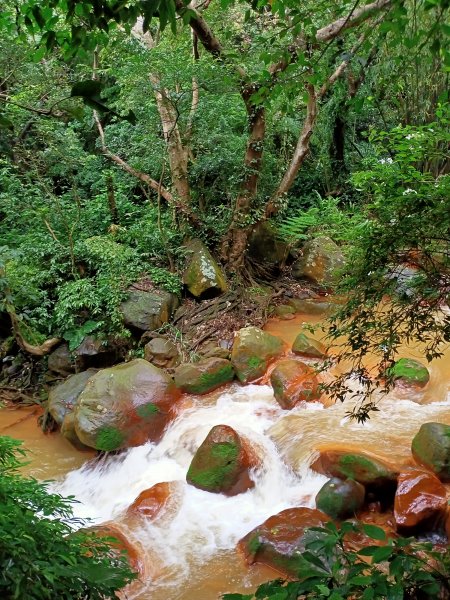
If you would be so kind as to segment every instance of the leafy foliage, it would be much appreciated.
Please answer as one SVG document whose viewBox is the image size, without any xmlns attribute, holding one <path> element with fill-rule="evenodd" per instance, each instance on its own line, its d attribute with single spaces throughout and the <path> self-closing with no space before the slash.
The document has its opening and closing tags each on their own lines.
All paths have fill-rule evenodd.
<svg viewBox="0 0 450 600">
<path fill-rule="evenodd" d="M 14 599 L 45 600 L 57 597 L 69 600 L 103 600 L 120 597 L 116 593 L 136 576 L 129 568 L 126 557 L 113 550 L 107 538 L 98 539 L 91 533 L 82 530 L 74 531 L 73 527 L 76 523 L 71 515 L 72 499 L 48 493 L 47 484 L 21 476 L 20 471 L 25 453 L 19 441 L 2 435 L 0 439 L 0 497 L 2 508 L 0 515 L 0 532 L 2 541 L 0 549 L 0 593 L 3 598 Z"/>
<path fill-rule="evenodd" d="M 301 557 L 301 565 L 298 575 L 298 581 L 284 581 L 279 579 L 265 583 L 259 586 L 254 595 L 225 594 L 222 600 L 296 600 L 300 598 L 307 600 L 317 599 L 344 600 L 351 597 L 357 600 L 394 600 L 399 599 L 417 600 L 426 598 L 449 597 L 450 553 L 448 548 L 441 551 L 434 550 L 432 543 L 418 543 L 412 538 L 386 539 L 386 533 L 381 527 L 344 522 L 339 528 L 331 522 L 323 528 L 312 528 L 307 531 L 305 549 Z M 348 541 L 356 532 L 386 545 L 369 545 L 354 551 Z"/>
</svg>

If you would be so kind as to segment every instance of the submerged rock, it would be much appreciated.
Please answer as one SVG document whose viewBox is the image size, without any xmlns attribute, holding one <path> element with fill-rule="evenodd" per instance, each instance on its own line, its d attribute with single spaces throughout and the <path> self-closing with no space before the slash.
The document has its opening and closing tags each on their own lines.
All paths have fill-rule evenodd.
<svg viewBox="0 0 450 600">
<path fill-rule="evenodd" d="M 302 249 L 302 256 L 293 263 L 292 268 L 292 274 L 295 279 L 308 279 L 320 285 L 327 286 L 331 286 L 337 283 L 338 270 L 344 267 L 345 261 L 343 253 L 331 238 L 324 236 L 320 236 L 310 241 L 306 242 Z"/>
<path fill-rule="evenodd" d="M 428 383 L 430 376 L 427 368 L 419 361 L 412 359 L 402 358 L 395 363 L 394 366 L 387 370 L 387 374 L 395 380 L 403 385 L 420 388 L 424 387 Z"/>
<path fill-rule="evenodd" d="M 301 332 L 296 338 L 292 346 L 292 352 L 295 354 L 311 358 L 316 358 L 321 359 L 326 357 L 326 350 L 325 346 L 321 343 Z"/>
<path fill-rule="evenodd" d="M 91 526 L 85 531 L 94 533 L 96 538 L 113 538 L 112 542 L 109 543 L 113 551 L 122 556 L 125 555 L 131 568 L 135 571 L 142 575 L 145 569 L 143 554 L 143 549 L 136 544 L 131 542 L 127 537 L 126 533 L 121 529 L 119 525 L 112 523 Z"/>
<path fill-rule="evenodd" d="M 49 393 L 48 405 L 48 409 L 51 415 L 57 424 L 61 426 L 66 415 L 73 411 L 77 400 L 80 394 L 84 389 L 89 378 L 93 376 L 98 371 L 95 369 L 90 369 L 80 373 L 69 376 L 65 381 L 52 388 Z"/>
<path fill-rule="evenodd" d="M 159 328 L 165 323 L 169 321 L 174 311 L 179 305 L 178 297 L 174 294 L 159 290 L 147 291 L 131 289 L 127 300 L 121 304 L 120 309 L 122 313 L 125 325 L 140 332 L 151 331 Z"/>
<path fill-rule="evenodd" d="M 141 358 L 99 372 L 89 379 L 85 389 L 79 396 L 75 409 L 75 428 L 77 436 L 83 444 L 99 450 L 108 451 L 139 445 L 149 440 L 157 442 L 172 416 L 172 410 L 180 395 L 171 378 L 164 372 Z"/>
<path fill-rule="evenodd" d="M 243 553 L 246 563 L 250 565 L 256 562 L 266 564 L 284 575 L 296 577 L 302 560 L 302 554 L 305 549 L 305 543 L 308 539 L 305 529 L 313 527 L 322 527 L 331 520 L 328 516 L 319 510 L 302 507 L 284 510 L 268 519 L 240 540 L 237 548 Z"/>
<path fill-rule="evenodd" d="M 281 339 L 266 332 L 256 327 L 251 326 L 242 329 L 237 332 L 234 341 L 231 356 L 232 363 L 238 378 L 241 382 L 246 383 L 253 381 L 264 375 L 271 361 L 279 356 L 283 353 L 284 344 Z"/>
<path fill-rule="evenodd" d="M 148 489 L 142 491 L 128 509 L 127 514 L 136 514 L 152 520 L 159 516 L 169 508 L 171 504 L 175 504 L 181 497 L 183 486 L 184 484 L 180 481 L 165 482 L 158 483 Z"/>
<path fill-rule="evenodd" d="M 371 484 L 380 485 L 395 482 L 397 477 L 398 472 L 394 471 L 391 467 L 382 461 L 362 453 L 350 452 L 338 450 L 324 450 L 311 466 L 314 471 L 324 474 L 330 477 L 337 477 L 343 479 L 350 478 L 362 484 Z"/>
<path fill-rule="evenodd" d="M 411 528 L 430 518 L 444 513 L 447 505 L 446 488 L 435 475 L 424 469 L 418 468 L 409 468 L 399 474 L 397 490 L 395 495 L 394 510 L 395 521 L 399 527 Z"/>
<path fill-rule="evenodd" d="M 213 390 L 233 380 L 234 378 L 234 371 L 231 362 L 227 359 L 211 357 L 200 361 L 196 363 L 188 363 L 180 365 L 175 371 L 174 376 L 176 386 L 183 391 L 194 394 L 204 394 Z"/>
<path fill-rule="evenodd" d="M 444 482 L 450 482 L 450 426 L 440 423 L 429 422 L 422 425 L 412 441 L 412 453 L 416 461 L 432 471 Z"/>
<path fill-rule="evenodd" d="M 323 315 L 327 313 L 336 306 L 331 303 L 320 300 L 308 298 L 304 299 L 298 298 L 293 298 L 288 300 L 288 304 L 293 307 L 296 313 L 302 313 L 312 315 Z"/>
<path fill-rule="evenodd" d="M 365 495 L 365 489 L 363 485 L 351 479 L 346 479 L 332 478 L 321 488 L 316 496 L 316 507 L 334 519 L 343 519 L 352 516 L 361 508 L 364 503 Z"/>
<path fill-rule="evenodd" d="M 234 429 L 226 425 L 218 425 L 213 427 L 195 454 L 189 468 L 186 478 L 187 482 L 195 487 L 209 492 L 220 493 L 231 496 L 244 492 L 254 486 L 254 482 L 249 478 L 250 470 L 256 467 L 258 462 L 256 457 L 247 444 Z"/>
<path fill-rule="evenodd" d="M 290 410 L 298 403 L 304 401 L 314 401 L 320 398 L 319 385 L 313 369 L 304 363 L 298 360 L 288 358 L 279 361 L 271 373 L 270 379 L 276 400 L 285 409 Z"/>
<path fill-rule="evenodd" d="M 181 360 L 178 350 L 175 344 L 166 338 L 156 337 L 148 342 L 144 347 L 144 359 L 156 366 L 163 368 L 172 368 L 178 365 Z"/>
<path fill-rule="evenodd" d="M 198 239 L 194 239 L 185 244 L 188 254 L 187 264 L 183 274 L 183 283 L 191 294 L 197 298 L 210 298 L 227 291 L 227 285 L 225 275 L 204 244 Z"/>
</svg>

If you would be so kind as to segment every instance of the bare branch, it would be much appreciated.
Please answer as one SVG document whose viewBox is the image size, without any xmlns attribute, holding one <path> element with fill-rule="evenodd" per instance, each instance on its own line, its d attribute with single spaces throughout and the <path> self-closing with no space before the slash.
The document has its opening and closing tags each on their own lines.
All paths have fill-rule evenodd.
<svg viewBox="0 0 450 600">
<path fill-rule="evenodd" d="M 318 42 L 324 42 L 332 40 L 345 30 L 354 27 L 363 21 L 371 17 L 375 13 L 386 8 L 390 8 L 393 4 L 395 0 L 375 0 L 377 1 L 365 5 L 359 8 L 354 10 L 350 16 L 343 17 L 327 25 L 316 32 L 315 40 Z"/>
</svg>

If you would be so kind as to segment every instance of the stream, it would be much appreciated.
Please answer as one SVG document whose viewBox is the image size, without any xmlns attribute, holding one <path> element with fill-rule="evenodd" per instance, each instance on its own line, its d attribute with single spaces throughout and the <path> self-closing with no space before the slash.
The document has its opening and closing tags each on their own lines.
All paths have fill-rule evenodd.
<svg viewBox="0 0 450 600">
<path fill-rule="evenodd" d="M 36 425 L 36 409 L 3 411 L 0 432 L 24 440 L 32 455 L 26 471 L 40 479 L 55 479 L 50 488 L 62 494 L 76 496 L 75 515 L 96 523 L 113 522 L 138 550 L 142 564 L 142 578 L 125 591 L 123 597 L 132 600 L 214 600 L 224 592 L 250 593 L 260 582 L 277 577 L 277 573 L 262 565 L 246 567 L 234 548 L 238 540 L 270 516 L 286 508 L 297 506 L 315 507 L 314 497 L 327 478 L 311 471 L 308 467 L 318 450 L 329 446 L 363 450 L 394 464 L 411 463 L 410 447 L 412 438 L 423 422 L 432 421 L 450 424 L 450 350 L 445 355 L 429 364 L 431 379 L 425 390 L 413 396 L 398 388 L 380 401 L 380 410 L 364 425 L 348 421 L 345 415 L 352 403 L 348 401 L 325 408 L 321 403 L 304 404 L 291 411 L 283 410 L 274 399 L 270 385 L 232 385 L 203 396 L 186 396 L 183 407 L 158 444 L 148 443 L 116 455 L 94 459 L 94 453 L 80 453 L 58 434 L 44 435 Z M 185 476 L 193 455 L 212 427 L 219 424 L 229 425 L 249 439 L 262 461 L 262 467 L 252 475 L 256 487 L 245 493 L 232 497 L 204 492 L 186 484 Z M 127 513 L 127 509 L 141 492 L 160 482 L 175 482 L 170 499 L 153 520 Z M 293 321 L 271 320 L 264 329 L 291 344 L 304 323 L 317 323 L 318 317 L 297 314 Z M 420 349 L 405 348 L 403 356 L 420 359 Z"/>
</svg>

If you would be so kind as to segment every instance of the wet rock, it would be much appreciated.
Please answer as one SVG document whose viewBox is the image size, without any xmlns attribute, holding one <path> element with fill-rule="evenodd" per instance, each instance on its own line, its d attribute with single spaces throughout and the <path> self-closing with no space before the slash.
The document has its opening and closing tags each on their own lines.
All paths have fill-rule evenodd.
<svg viewBox="0 0 450 600">
<path fill-rule="evenodd" d="M 295 279 L 308 279 L 315 283 L 325 286 L 331 286 L 337 283 L 338 271 L 344 267 L 345 261 L 343 254 L 337 245 L 329 238 L 325 236 L 320 236 L 308 242 L 302 247 L 302 256 L 293 263 L 292 268 L 292 274 Z"/>
<path fill-rule="evenodd" d="M 156 484 L 150 488 L 142 491 L 132 504 L 128 509 L 128 514 L 137 514 L 152 520 L 159 516 L 164 512 L 169 509 L 169 505 L 176 502 L 180 498 L 182 491 L 183 483 L 179 481 L 173 481 L 171 482 L 164 482 Z"/>
<path fill-rule="evenodd" d="M 87 528 L 86 531 L 94 533 L 96 538 L 114 538 L 114 540 L 111 544 L 112 549 L 117 552 L 118 555 L 125 555 L 129 563 L 131 568 L 141 574 L 144 572 L 143 550 L 137 544 L 133 543 L 128 539 L 126 534 L 122 530 L 119 525 L 112 523 L 108 523 Z"/>
<path fill-rule="evenodd" d="M 289 246 L 278 238 L 275 229 L 269 222 L 266 221 L 261 223 L 255 228 L 250 237 L 247 253 L 251 260 L 264 265 L 270 268 L 278 267 L 284 263 L 289 253 Z"/>
<path fill-rule="evenodd" d="M 446 492 L 445 487 L 435 475 L 424 469 L 418 468 L 409 468 L 399 474 L 397 488 L 394 505 L 394 514 L 397 525 L 402 528 L 412 528 L 430 518 L 444 513 L 447 505 Z"/>
<path fill-rule="evenodd" d="M 251 450 L 247 442 L 231 427 L 224 425 L 218 425 L 213 427 L 195 454 L 189 468 L 186 478 L 187 482 L 197 488 L 214 493 L 222 493 L 228 496 L 232 496 L 246 491 L 254 486 L 254 482 L 250 478 L 249 473 L 257 464 L 256 456 Z"/>
<path fill-rule="evenodd" d="M 364 485 L 368 484 L 381 485 L 388 484 L 396 481 L 398 471 L 394 471 L 391 466 L 380 460 L 359 452 L 347 452 L 344 450 L 326 450 L 321 452 L 319 458 L 315 460 L 311 467 L 315 471 L 326 475 L 330 477 L 337 477 L 343 479 L 350 478 Z"/>
<path fill-rule="evenodd" d="M 389 271 L 385 278 L 394 282 L 394 293 L 401 298 L 407 299 L 414 297 L 417 293 L 415 286 L 416 277 L 421 274 L 418 268 L 407 264 L 401 264 L 390 268 Z"/>
<path fill-rule="evenodd" d="M 77 435 L 82 443 L 98 450 L 109 451 L 139 445 L 148 440 L 157 441 L 172 417 L 174 407 L 180 395 L 171 378 L 164 372 L 141 358 L 100 371 L 90 378 L 85 388 L 78 398 L 75 408 L 75 428 Z"/>
<path fill-rule="evenodd" d="M 295 354 L 311 358 L 315 358 L 322 359 L 326 357 L 326 349 L 324 345 L 303 333 L 300 333 L 296 338 L 293 344 L 292 348 L 292 352 Z"/>
<path fill-rule="evenodd" d="M 239 541 L 238 548 L 243 554 L 247 564 L 262 563 L 267 565 L 287 576 L 298 576 L 299 567 L 308 537 L 304 530 L 313 527 L 322 527 L 331 520 L 328 516 L 319 510 L 301 507 L 284 510 L 268 519 Z"/>
<path fill-rule="evenodd" d="M 98 370 L 90 369 L 80 373 L 69 376 L 64 382 L 57 385 L 50 390 L 48 402 L 48 409 L 51 415 L 57 424 L 61 426 L 64 419 L 68 413 L 73 411 L 76 402 L 80 394 L 84 389 L 89 378 L 95 374 Z"/>
<path fill-rule="evenodd" d="M 345 535 L 344 540 L 344 545 L 346 550 L 357 551 L 364 547 L 371 546 L 384 546 L 388 544 L 389 539 L 393 539 L 398 537 L 395 520 L 392 512 L 380 512 L 377 510 L 371 510 L 371 505 L 369 505 L 369 509 L 359 513 L 356 519 L 350 519 L 350 521 L 359 526 L 359 531 L 351 532 Z M 374 525 L 384 530 L 386 537 L 381 540 L 372 538 L 363 531 L 362 526 L 365 525 Z"/>
<path fill-rule="evenodd" d="M 204 244 L 199 239 L 193 239 L 185 245 L 188 252 L 187 264 L 183 274 L 183 283 L 191 294 L 197 298 L 211 298 L 227 291 L 227 285 L 225 275 Z"/>
<path fill-rule="evenodd" d="M 161 368 L 172 368 L 178 365 L 181 361 L 181 357 L 175 344 L 169 340 L 161 337 L 156 337 L 148 342 L 144 347 L 144 359 Z"/>
<path fill-rule="evenodd" d="M 313 370 L 309 366 L 302 362 L 294 359 L 283 359 L 278 362 L 271 374 L 270 379 L 276 400 L 285 409 L 290 410 L 298 403 L 304 401 L 314 401 L 320 398 L 319 386 L 318 381 Z"/>
<path fill-rule="evenodd" d="M 422 388 L 428 383 L 430 376 L 427 368 L 419 361 L 412 359 L 402 358 L 395 363 L 394 366 L 388 369 L 387 374 L 397 382 L 405 386 L 411 387 Z"/>
<path fill-rule="evenodd" d="M 293 298 L 288 301 L 289 305 L 293 307 L 296 313 L 302 313 L 312 315 L 323 315 L 331 311 L 335 306 L 331 303 L 320 300 L 314 299 L 305 299 Z"/>
<path fill-rule="evenodd" d="M 291 306 L 287 304 L 282 304 L 284 305 L 279 305 L 274 307 L 274 315 L 279 317 L 283 317 L 288 315 L 292 315 L 295 313 L 295 309 Z"/>
<path fill-rule="evenodd" d="M 121 304 L 120 308 L 126 326 L 142 332 L 148 331 L 152 331 L 159 328 L 165 323 L 169 321 L 174 311 L 179 304 L 178 297 L 174 294 L 168 292 L 156 290 L 152 291 L 134 290 L 132 289 L 127 300 Z"/>
<path fill-rule="evenodd" d="M 230 361 L 226 359 L 212 357 L 200 361 L 196 363 L 189 363 L 183 364 L 176 368 L 174 376 L 176 386 L 183 391 L 194 394 L 204 394 L 213 390 L 233 380 L 234 378 L 234 370 Z"/>
<path fill-rule="evenodd" d="M 75 373 L 76 367 L 75 358 L 69 350 L 68 344 L 62 344 L 49 354 L 48 359 L 48 369 L 53 372 L 66 377 L 71 374 Z"/>
<path fill-rule="evenodd" d="M 73 412 L 69 412 L 65 417 L 61 425 L 61 435 L 66 439 L 77 449 L 83 451 L 87 450 L 92 451 L 92 448 L 85 445 L 80 441 L 76 433 L 75 428 L 75 416 Z"/>
<path fill-rule="evenodd" d="M 316 504 L 317 508 L 334 519 L 343 519 L 353 515 L 361 508 L 364 503 L 365 495 L 365 489 L 363 485 L 351 479 L 344 480 L 337 478 L 332 478 L 321 488 L 316 496 Z"/>
<path fill-rule="evenodd" d="M 253 381 L 264 375 L 271 361 L 282 354 L 284 345 L 281 339 L 252 326 L 241 329 L 237 333 L 234 340 L 231 356 L 231 361 L 238 378 L 241 382 L 246 383 Z"/>
<path fill-rule="evenodd" d="M 415 459 L 418 463 L 426 467 L 435 473 L 443 482 L 450 482 L 450 426 L 440 423 L 429 422 L 422 425 L 412 441 L 412 452 Z"/>
</svg>

